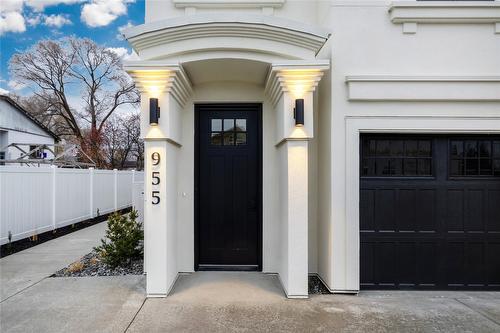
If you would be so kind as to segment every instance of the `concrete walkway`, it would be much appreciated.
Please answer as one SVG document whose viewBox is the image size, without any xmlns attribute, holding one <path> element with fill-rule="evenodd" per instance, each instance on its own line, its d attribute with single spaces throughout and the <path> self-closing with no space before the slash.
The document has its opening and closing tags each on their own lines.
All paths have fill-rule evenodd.
<svg viewBox="0 0 500 333">
<path fill-rule="evenodd" d="M 180 275 L 169 298 L 145 298 L 145 276 L 66 278 L 44 278 L 88 252 L 104 231 L 96 226 L 93 231 L 86 229 L 67 236 L 73 240 L 60 238 L 45 245 L 44 250 L 33 248 L 12 256 L 8 265 L 4 262 L 8 257 L 0 260 L 2 284 L 7 296 L 0 302 L 0 332 L 210 332 L 424 332 L 500 332 L 500 292 L 361 292 L 358 296 L 340 295 L 314 295 L 305 300 L 286 300 L 277 276 L 259 273 L 215 272 L 201 272 Z M 33 264 L 38 256 L 43 257 L 42 253 L 51 254 L 57 263 L 46 260 L 46 264 Z M 30 270 L 23 267 L 24 262 L 32 263 Z M 4 281 L 11 287 L 11 292 L 3 285 Z M 9 275 L 4 277 L 4 266 Z"/>
<path fill-rule="evenodd" d="M 93 247 L 100 244 L 100 239 L 104 236 L 107 224 L 103 222 L 93 226 L 74 232 L 0 259 L 0 301 L 2 302 L 23 290 L 38 283 L 58 270 L 63 268 L 80 258 L 91 251 Z"/>
</svg>

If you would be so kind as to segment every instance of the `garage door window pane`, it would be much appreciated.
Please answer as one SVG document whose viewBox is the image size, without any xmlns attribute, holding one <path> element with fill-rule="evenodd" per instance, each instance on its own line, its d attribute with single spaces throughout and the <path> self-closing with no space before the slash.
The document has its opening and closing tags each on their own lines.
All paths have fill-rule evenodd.
<svg viewBox="0 0 500 333">
<path fill-rule="evenodd" d="M 492 173 L 492 160 L 488 159 L 480 159 L 480 174 L 483 175 L 491 175 Z"/>
<path fill-rule="evenodd" d="M 466 157 L 470 158 L 477 157 L 478 155 L 477 145 L 477 141 L 466 141 L 465 144 L 465 153 Z"/>
<path fill-rule="evenodd" d="M 374 159 L 363 159 L 362 168 L 362 174 L 363 176 L 374 175 L 376 172 L 375 168 L 376 162 L 376 160 Z"/>
<path fill-rule="evenodd" d="M 418 141 L 414 140 L 407 140 L 405 146 L 405 150 L 406 156 L 411 157 L 416 157 L 418 154 Z"/>
<path fill-rule="evenodd" d="M 464 161 L 462 160 L 453 160 L 451 161 L 450 172 L 451 176 L 459 176 L 464 175 Z"/>
<path fill-rule="evenodd" d="M 401 158 L 404 154 L 404 142 L 401 140 L 395 140 L 390 142 L 390 155 L 393 156 L 401 156 Z"/>
<path fill-rule="evenodd" d="M 417 175 L 417 159 L 405 159 L 404 166 L 405 175 L 411 175 L 409 176 Z"/>
<path fill-rule="evenodd" d="M 430 175 L 431 173 L 431 159 L 419 159 L 418 162 L 418 175 Z"/>
<path fill-rule="evenodd" d="M 478 168 L 478 164 L 479 164 L 477 159 L 466 159 L 466 175 L 479 175 Z"/>
<path fill-rule="evenodd" d="M 361 174 L 364 176 L 390 177 L 413 176 L 432 176 L 432 140 L 420 140 L 400 138 L 395 139 L 379 138 L 364 138 L 362 142 L 362 157 Z"/>
<path fill-rule="evenodd" d="M 427 140 L 420 140 L 418 144 L 418 156 L 421 157 L 431 157 L 431 142 Z"/>
<path fill-rule="evenodd" d="M 451 150 L 450 148 L 452 158 L 461 157 L 459 158 L 463 157 L 463 141 L 451 141 Z"/>
<path fill-rule="evenodd" d="M 376 145 L 377 149 L 376 150 L 376 154 L 379 156 L 389 156 L 390 150 L 390 141 L 386 140 L 378 140 Z"/>
<path fill-rule="evenodd" d="M 450 140 L 450 150 L 449 154 L 450 160 L 450 176 L 471 177 L 498 176 L 495 171 L 495 163 L 494 161 L 497 154 L 500 158 L 500 142 L 488 138 L 472 140 L 468 139 L 464 140 Z"/>
<path fill-rule="evenodd" d="M 480 157 L 484 158 L 488 158 L 491 157 L 491 142 L 489 141 L 481 141 L 479 144 L 479 153 Z"/>
<path fill-rule="evenodd" d="M 500 176 L 500 159 L 497 159 L 493 161 L 494 176 Z"/>
<path fill-rule="evenodd" d="M 493 157 L 499 157 L 500 159 L 500 141 L 494 141 L 493 146 Z"/>
</svg>

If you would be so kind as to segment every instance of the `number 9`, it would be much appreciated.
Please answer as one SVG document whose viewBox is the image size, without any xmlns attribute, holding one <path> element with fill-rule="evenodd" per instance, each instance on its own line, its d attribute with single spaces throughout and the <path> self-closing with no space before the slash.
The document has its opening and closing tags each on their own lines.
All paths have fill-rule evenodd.
<svg viewBox="0 0 500 333">
<path fill-rule="evenodd" d="M 153 152 L 155 153 L 152 153 L 151 157 L 153 162 L 152 165 L 155 166 L 159 164 L 160 162 L 160 154 L 157 152 Z"/>
</svg>

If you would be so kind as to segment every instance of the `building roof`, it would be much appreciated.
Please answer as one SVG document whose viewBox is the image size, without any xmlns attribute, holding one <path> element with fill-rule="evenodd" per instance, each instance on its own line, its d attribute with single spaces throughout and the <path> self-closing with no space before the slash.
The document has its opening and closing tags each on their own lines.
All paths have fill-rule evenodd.
<svg viewBox="0 0 500 333">
<path fill-rule="evenodd" d="M 58 136 L 39 121 L 21 106 L 13 100 L 13 99 L 6 95 L 0 95 L 0 100 L 4 100 L 24 115 L 34 123 L 40 128 L 51 136 L 57 141 L 61 140 Z"/>
</svg>

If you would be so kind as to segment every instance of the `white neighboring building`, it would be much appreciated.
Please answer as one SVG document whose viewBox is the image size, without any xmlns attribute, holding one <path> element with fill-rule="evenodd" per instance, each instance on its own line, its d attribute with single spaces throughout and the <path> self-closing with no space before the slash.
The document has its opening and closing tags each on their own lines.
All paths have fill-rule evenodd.
<svg viewBox="0 0 500 333">
<path fill-rule="evenodd" d="M 145 139 L 145 230 L 148 297 L 167 296 L 179 272 L 202 270 L 254 270 L 278 274 L 288 297 L 307 297 L 307 274 L 318 274 L 332 292 L 355 293 L 364 288 L 419 289 L 500 289 L 500 47 L 500 1 L 266 0 L 146 0 L 145 24 L 131 28 L 124 34 L 141 60 L 127 63 L 126 68 L 142 92 L 142 134 Z M 159 120 L 156 115 L 156 102 L 162 108 Z"/>
<path fill-rule="evenodd" d="M 0 95 L 0 160 L 4 159 L 11 160 L 19 158 L 23 153 L 18 149 L 14 147 L 8 147 L 12 143 L 23 144 L 18 146 L 26 152 L 31 151 L 36 145 L 45 144 L 55 144 L 58 140 L 57 136 L 33 117 L 18 104 L 9 97 L 4 95 Z M 35 159 L 48 158 L 54 158 L 53 154 L 46 150 L 31 157 Z"/>
</svg>

